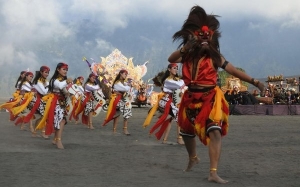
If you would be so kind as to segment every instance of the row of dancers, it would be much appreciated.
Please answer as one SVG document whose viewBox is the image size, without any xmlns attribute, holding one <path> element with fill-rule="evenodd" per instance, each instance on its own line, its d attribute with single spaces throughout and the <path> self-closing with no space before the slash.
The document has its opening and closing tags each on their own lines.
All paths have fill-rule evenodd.
<svg viewBox="0 0 300 187">
<path fill-rule="evenodd" d="M 131 81 L 127 81 L 128 70 L 122 69 L 120 70 L 112 84 L 110 98 L 105 98 L 104 94 L 100 95 L 103 97 L 101 101 L 95 98 L 94 92 L 101 93 L 103 85 L 101 83 L 103 77 L 90 73 L 85 83 L 83 75 L 73 79 L 67 78 L 68 64 L 61 62 L 56 66 L 53 76 L 48 80 L 50 69 L 48 66 L 41 66 L 39 71 L 36 71 L 35 76 L 29 71 L 22 71 L 15 85 L 16 90 L 13 94 L 13 98 L 9 101 L 0 105 L 0 109 L 6 109 L 10 115 L 10 119 L 24 131 L 25 124 L 29 123 L 29 128 L 33 137 L 40 136 L 48 140 L 50 135 L 55 134 L 52 143 L 56 145 L 58 149 L 64 149 L 62 142 L 62 136 L 64 128 L 68 120 L 74 119 L 78 123 L 81 114 L 81 123 L 90 129 L 94 129 L 92 120 L 95 115 L 96 108 L 104 105 L 106 101 L 108 105 L 106 116 L 102 125 L 105 126 L 111 121 L 113 121 L 113 133 L 117 132 L 118 117 L 123 116 L 123 134 L 129 136 L 128 125 L 128 120 L 132 115 L 131 105 L 132 89 Z M 153 80 L 155 85 L 161 87 L 161 92 L 157 96 L 157 102 L 153 105 L 145 119 L 143 127 L 149 126 L 157 111 L 162 112 L 150 130 L 150 134 L 154 134 L 158 140 L 163 139 L 161 143 L 167 143 L 172 121 L 177 122 L 177 116 L 180 98 L 175 99 L 173 92 L 179 90 L 178 98 L 184 89 L 184 82 L 178 75 L 178 66 L 175 64 L 170 64 L 166 70 L 157 74 Z M 180 129 L 177 124 L 177 144 L 184 144 L 182 137 L 179 135 Z M 74 84 L 78 93 L 71 92 L 70 86 L 74 88 Z M 37 134 L 40 130 L 41 134 Z"/>
<path fill-rule="evenodd" d="M 172 120 L 177 121 L 180 126 L 180 134 L 183 138 L 185 147 L 188 154 L 188 165 L 185 171 L 190 171 L 200 161 L 197 155 L 197 150 L 196 137 L 198 137 L 202 144 L 208 147 L 209 158 L 208 181 L 219 183 L 227 183 L 228 181 L 221 178 L 218 174 L 218 168 L 222 144 L 222 137 L 227 135 L 229 126 L 229 106 L 222 91 L 217 84 L 217 79 L 218 69 L 221 68 L 231 75 L 235 76 L 241 80 L 252 84 L 259 89 L 262 97 L 265 92 L 265 87 L 263 83 L 256 79 L 239 70 L 230 63 L 220 52 L 219 39 L 221 35 L 219 29 L 220 25 L 217 15 L 207 14 L 205 10 L 198 5 L 191 7 L 188 17 L 183 23 L 182 28 L 173 34 L 173 41 L 179 41 L 178 49 L 170 54 L 168 61 L 171 63 L 166 71 L 156 77 L 163 91 L 158 96 L 158 102 L 153 106 L 145 120 L 143 126 L 146 127 L 150 124 L 154 114 L 157 110 L 161 110 L 162 114 L 150 130 L 150 134 L 155 133 L 156 137 L 160 138 L 165 134 Z M 40 107 L 41 118 L 34 129 L 45 129 L 46 135 L 55 134 L 53 142 L 58 148 L 63 149 L 61 141 L 62 133 L 65 124 L 67 123 L 65 110 L 66 110 L 65 104 L 70 97 L 70 93 L 66 89 L 68 84 L 66 75 L 68 69 L 68 65 L 64 63 L 59 63 L 56 68 L 54 74 L 49 82 L 47 95 L 40 97 L 40 103 L 45 103 Z M 132 115 L 131 110 L 131 105 L 127 102 L 130 92 L 131 85 L 125 81 L 128 73 L 126 70 L 120 70 L 112 85 L 112 93 L 109 100 L 108 109 L 103 125 L 105 125 L 112 120 L 114 120 L 113 130 L 115 130 L 118 117 L 122 114 L 124 119 L 123 131 L 125 135 L 129 134 L 127 130 L 128 120 Z M 15 115 L 13 117 L 18 116 L 24 109 L 23 103 L 29 103 L 29 99 L 38 101 L 39 97 L 33 91 L 25 89 L 25 85 L 21 85 L 20 95 L 11 102 L 3 104 Z M 176 63 L 182 63 L 182 76 L 183 82 L 177 75 L 178 68 Z M 187 89 L 180 98 L 181 93 L 176 90 L 184 90 L 186 84 Z M 167 118 L 170 114 L 171 118 Z M 4 108 L 2 104 L 0 107 Z"/>
</svg>

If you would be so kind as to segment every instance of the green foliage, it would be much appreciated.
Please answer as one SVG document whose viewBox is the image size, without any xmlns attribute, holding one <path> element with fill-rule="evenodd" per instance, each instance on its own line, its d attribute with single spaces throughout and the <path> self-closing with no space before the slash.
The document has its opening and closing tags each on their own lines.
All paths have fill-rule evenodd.
<svg viewBox="0 0 300 187">
<path fill-rule="evenodd" d="M 218 74 L 221 86 L 222 87 L 223 85 L 224 87 L 226 83 L 225 82 L 226 78 L 230 75 L 224 70 L 220 71 L 219 70 Z"/>
</svg>

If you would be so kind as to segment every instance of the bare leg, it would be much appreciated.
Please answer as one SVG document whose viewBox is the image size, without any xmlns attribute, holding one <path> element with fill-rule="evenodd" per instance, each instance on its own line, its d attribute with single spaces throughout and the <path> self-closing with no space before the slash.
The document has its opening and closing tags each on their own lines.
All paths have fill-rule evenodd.
<svg viewBox="0 0 300 187">
<path fill-rule="evenodd" d="M 45 128 L 43 128 L 42 131 L 42 137 L 45 139 L 49 139 L 49 136 L 45 134 Z"/>
<path fill-rule="evenodd" d="M 224 180 L 218 176 L 217 172 L 218 164 L 221 152 L 221 135 L 219 131 L 218 130 L 214 130 L 209 133 L 210 141 L 209 145 L 208 145 L 210 161 L 210 171 L 208 179 L 208 181 L 211 181 L 219 183 L 226 183 L 229 181 Z"/>
<path fill-rule="evenodd" d="M 92 119 L 93 115 L 92 117 L 93 113 L 94 112 L 90 112 L 88 116 L 88 125 L 89 129 L 95 129 L 92 124 Z"/>
<path fill-rule="evenodd" d="M 37 122 L 38 120 L 35 121 L 34 125 L 32 125 L 32 118 L 30 121 L 31 125 L 30 130 L 31 128 L 32 137 L 37 137 L 37 133 L 35 129 L 37 124 Z"/>
<path fill-rule="evenodd" d="M 56 131 L 53 139 L 52 142 L 53 145 L 56 145 L 56 138 L 57 140 L 56 136 L 57 137 L 56 133 L 57 135 Z"/>
<path fill-rule="evenodd" d="M 23 122 L 23 117 L 25 116 L 21 116 L 19 117 L 13 118 L 15 119 L 10 121 L 14 121 L 16 118 L 17 120 L 21 119 L 20 128 L 20 130 L 27 130 L 25 128 L 25 124 Z"/>
<path fill-rule="evenodd" d="M 33 126 L 34 132 L 32 132 L 32 136 L 35 137 L 40 137 L 40 135 L 37 135 L 37 133 L 35 129 L 41 120 L 42 117 L 41 117 L 35 121 Z M 50 139 L 49 138 L 46 134 L 45 136 L 45 126 L 42 130 L 42 137 L 46 139 Z"/>
<path fill-rule="evenodd" d="M 29 122 L 30 131 L 33 133 L 34 131 L 32 118 Z"/>
<path fill-rule="evenodd" d="M 57 131 L 55 131 L 55 134 L 53 138 L 52 143 L 54 145 L 56 145 L 57 133 Z"/>
<path fill-rule="evenodd" d="M 167 126 L 165 133 L 164 131 L 163 143 L 162 141 L 163 144 L 167 143 L 167 141 L 171 127 L 171 121 L 168 125 L 168 128 Z"/>
<path fill-rule="evenodd" d="M 177 123 L 177 143 L 181 145 L 184 145 L 184 142 L 181 135 L 179 134 L 180 132 L 180 127 Z"/>
<path fill-rule="evenodd" d="M 128 136 L 131 134 L 129 133 L 127 127 L 128 123 L 128 119 L 125 119 L 124 117 L 123 126 L 123 133 Z"/>
<path fill-rule="evenodd" d="M 115 119 L 114 117 L 113 128 L 113 133 L 115 134 L 116 133 L 116 129 L 118 120 L 118 117 L 116 117 Z"/>
<path fill-rule="evenodd" d="M 188 172 L 189 171 L 190 171 L 193 166 L 199 163 L 199 158 L 197 157 L 196 148 L 196 141 L 195 137 L 183 136 L 183 139 L 185 144 L 184 144 L 188 153 L 189 157 L 189 162 L 187 167 L 184 171 Z"/>
<path fill-rule="evenodd" d="M 25 125 L 22 121 L 20 128 L 21 131 L 22 129 L 22 131 L 27 129 L 25 129 Z"/>
<path fill-rule="evenodd" d="M 56 130 L 55 134 L 56 140 L 56 144 L 58 149 L 64 149 L 64 147 L 61 141 L 62 133 L 64 128 L 65 120 L 62 120 L 60 123 L 60 129 L 58 130 Z"/>
<path fill-rule="evenodd" d="M 42 130 L 42 137 L 45 139 L 49 139 L 49 136 L 45 134 L 45 128 L 46 128 L 45 126 Z M 37 121 L 36 119 L 35 126 L 35 128 L 40 121 L 41 121 L 42 117 L 40 117 Z"/>
<path fill-rule="evenodd" d="M 22 130 L 27 130 L 25 128 L 25 124 L 23 123 L 23 119 L 22 120 L 20 128 Z M 24 116 L 20 116 L 20 118 L 23 118 L 23 117 Z"/>
<path fill-rule="evenodd" d="M 35 119 L 34 126 L 33 124 L 31 131 L 32 129 L 31 134 L 32 137 L 37 137 L 36 130 L 35 129 L 38 123 L 38 121 L 41 119 L 37 119 L 36 121 Z M 32 121 L 32 120 L 33 119 L 29 120 Z"/>
</svg>

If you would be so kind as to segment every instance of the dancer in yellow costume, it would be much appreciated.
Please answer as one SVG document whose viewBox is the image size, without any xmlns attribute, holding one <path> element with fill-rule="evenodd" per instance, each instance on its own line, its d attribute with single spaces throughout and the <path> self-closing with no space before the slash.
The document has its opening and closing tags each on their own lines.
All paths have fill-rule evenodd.
<svg viewBox="0 0 300 187">
<path fill-rule="evenodd" d="M 78 122 L 78 114 L 76 118 L 75 116 L 76 112 L 76 109 L 77 111 L 79 107 L 80 109 L 81 104 L 81 100 L 84 94 L 83 81 L 84 83 L 84 77 L 80 76 L 76 78 L 73 82 L 77 87 L 81 93 L 80 92 L 80 96 L 79 94 L 77 99 L 75 96 L 76 95 L 72 95 L 71 97 L 73 108 L 69 116 L 69 120 L 71 121 L 73 117 L 75 120 L 75 124 L 79 123 Z"/>
<path fill-rule="evenodd" d="M 67 100 L 69 96 L 69 93 L 66 88 L 67 86 L 67 78 L 68 66 L 66 63 L 60 62 L 55 69 L 54 75 L 52 77 L 49 82 L 49 93 L 42 98 L 46 103 L 45 109 L 43 117 L 40 121 L 36 128 L 36 130 L 45 128 L 45 134 L 50 135 L 54 132 L 54 138 L 52 143 L 56 145 L 58 149 L 64 149 L 64 147 L 61 140 L 64 127 L 67 123 L 67 115 L 66 110 Z"/>
<path fill-rule="evenodd" d="M 180 89 L 178 90 L 183 90 L 184 86 L 185 86 L 183 80 L 177 75 L 178 69 L 178 65 L 174 63 L 175 64 L 169 64 L 167 69 L 162 76 L 160 72 L 154 79 L 153 77 L 154 84 L 157 86 L 162 87 L 162 93 L 158 95 L 159 99 L 155 106 L 153 106 L 148 115 L 143 125 L 145 127 L 149 125 L 151 120 L 157 109 L 158 109 L 162 114 L 157 121 L 150 130 L 150 134 L 154 133 L 159 127 L 159 130 L 155 134 L 155 135 L 159 141 L 163 135 L 163 143 L 167 143 L 167 141 L 171 127 L 172 120 L 175 120 L 177 127 L 177 144 L 184 144 L 182 138 L 179 134 L 180 128 L 177 123 L 178 111 L 179 103 L 176 103 L 174 99 L 174 91 Z M 167 119 L 170 114 L 171 117 Z"/>
<path fill-rule="evenodd" d="M 41 66 L 39 71 L 37 71 L 35 76 L 32 82 L 33 86 L 35 92 L 34 97 L 31 102 L 32 107 L 30 113 L 25 116 L 23 120 L 23 123 L 28 123 L 28 122 L 32 123 L 32 121 L 35 117 L 35 115 L 40 115 L 40 118 L 36 119 L 35 123 L 33 126 L 32 136 L 36 138 L 36 133 L 35 129 L 37 125 L 40 121 L 41 120 L 44 113 L 46 103 L 44 102 L 43 102 L 42 98 L 48 93 L 49 83 L 47 79 L 48 75 L 49 75 L 50 69 L 48 66 Z M 45 129 L 42 129 L 42 137 L 46 139 L 50 138 L 45 134 Z"/>
<path fill-rule="evenodd" d="M 32 107 L 31 102 L 34 97 L 33 87 L 32 85 L 33 73 L 31 72 L 27 72 L 26 71 L 25 76 L 21 81 L 18 87 L 18 88 L 20 91 L 19 95 L 23 97 L 22 98 L 18 105 L 17 105 L 10 110 L 13 117 L 14 118 L 16 118 L 15 122 L 15 126 L 16 125 L 22 124 L 21 125 L 20 127 L 23 131 L 24 127 L 23 119 L 26 114 L 26 109 L 31 110 Z M 30 130 L 33 131 L 33 127 L 31 122 L 30 125 Z"/>
<path fill-rule="evenodd" d="M 131 85 L 129 84 L 125 81 L 128 74 L 128 71 L 123 69 L 124 70 L 120 70 L 114 81 L 112 85 L 113 93 L 111 96 L 111 99 L 109 104 L 107 113 L 106 118 L 103 124 L 104 127 L 109 121 L 113 120 L 113 133 L 116 133 L 116 129 L 118 120 L 121 114 L 123 117 L 123 133 L 126 135 L 130 135 L 127 128 L 128 128 L 128 119 L 132 116 L 132 112 L 131 107 L 132 109 L 130 98 L 129 100 L 130 95 Z"/>
</svg>

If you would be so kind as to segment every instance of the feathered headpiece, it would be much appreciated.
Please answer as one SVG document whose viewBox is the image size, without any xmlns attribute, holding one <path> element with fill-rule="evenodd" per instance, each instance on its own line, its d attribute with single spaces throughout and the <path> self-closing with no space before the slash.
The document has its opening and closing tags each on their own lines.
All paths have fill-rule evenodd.
<svg viewBox="0 0 300 187">
<path fill-rule="evenodd" d="M 154 83 L 154 85 L 159 87 L 163 86 L 163 84 L 162 79 L 165 73 L 165 71 L 162 71 L 158 73 L 152 80 Z"/>
<path fill-rule="evenodd" d="M 218 40 L 221 35 L 218 29 L 219 29 L 219 22 L 216 18 L 220 16 L 214 15 L 207 15 L 205 11 L 202 7 L 198 6 L 195 6 L 191 8 L 188 18 L 185 21 L 181 29 L 182 30 L 177 31 L 173 36 L 174 41 L 178 40 L 182 40 L 179 46 L 183 45 L 188 41 L 189 35 L 197 35 L 197 33 L 202 32 L 209 32 L 211 36 L 210 39 L 210 46 L 214 48 L 217 51 L 219 51 L 219 44 Z"/>
</svg>

